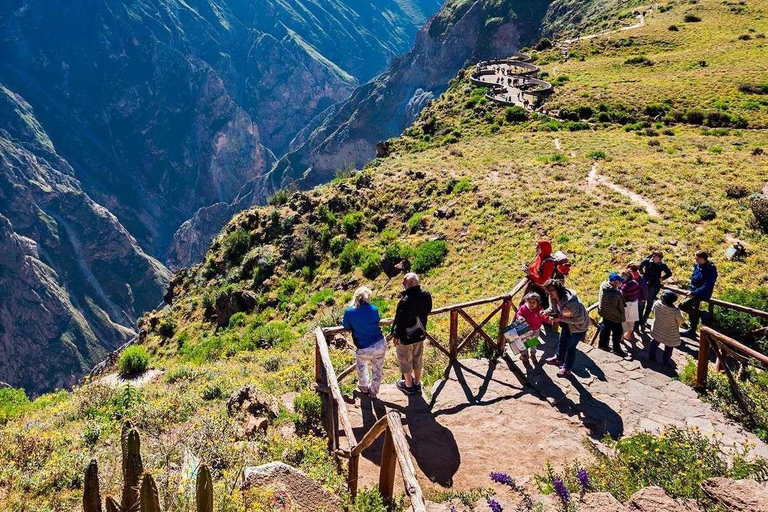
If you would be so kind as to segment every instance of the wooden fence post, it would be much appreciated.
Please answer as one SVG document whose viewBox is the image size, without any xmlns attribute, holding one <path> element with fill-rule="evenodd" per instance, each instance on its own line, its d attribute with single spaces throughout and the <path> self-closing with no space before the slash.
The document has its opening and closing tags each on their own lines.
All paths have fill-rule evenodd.
<svg viewBox="0 0 768 512">
<path fill-rule="evenodd" d="M 698 361 L 696 381 L 696 388 L 700 389 L 704 389 L 706 385 L 709 361 L 709 341 L 707 331 L 701 331 L 699 338 L 699 346 Z"/>
<path fill-rule="evenodd" d="M 503 301 L 500 317 L 497 340 L 497 347 L 499 352 L 503 354 L 506 341 L 504 337 L 503 330 L 506 327 L 510 320 L 510 313 L 512 305 L 512 298 L 508 298 Z"/>
<path fill-rule="evenodd" d="M 353 501 L 354 501 L 356 497 L 358 484 L 359 462 L 359 455 L 354 454 L 349 458 L 348 473 L 348 479 L 347 477 L 348 488 Z"/>
<path fill-rule="evenodd" d="M 451 310 L 450 313 L 449 340 L 449 347 L 451 363 L 457 359 L 458 339 L 458 319 L 459 315 L 458 310 Z"/>
<path fill-rule="evenodd" d="M 389 425 L 385 432 L 385 437 L 380 467 L 379 490 L 382 496 L 386 500 L 391 501 L 394 494 L 394 485 L 397 456 L 395 449 L 393 437 Z"/>
</svg>

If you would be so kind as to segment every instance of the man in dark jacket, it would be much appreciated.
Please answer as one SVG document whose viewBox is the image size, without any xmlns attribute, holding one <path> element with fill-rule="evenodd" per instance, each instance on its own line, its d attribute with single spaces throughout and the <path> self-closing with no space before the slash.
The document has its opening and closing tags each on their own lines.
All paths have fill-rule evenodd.
<svg viewBox="0 0 768 512">
<path fill-rule="evenodd" d="M 690 328 L 680 335 L 696 340 L 696 331 L 702 314 L 699 307 L 703 300 L 707 300 L 711 298 L 718 275 L 715 265 L 709 261 L 709 253 L 702 251 L 697 251 L 695 254 L 696 262 L 693 269 L 690 281 L 689 290 L 686 294 L 686 298 L 679 304 L 679 309 L 688 313 L 689 317 Z"/>
<path fill-rule="evenodd" d="M 432 299 L 430 293 L 421 289 L 418 276 L 413 273 L 409 273 L 404 276 L 403 283 L 405 289 L 398 304 L 391 332 L 395 343 L 398 364 L 403 375 L 403 379 L 397 382 L 397 388 L 407 394 L 421 393 L 421 377 L 423 366 L 423 343 L 426 338 L 426 328 L 428 316 L 432 309 Z"/>
<path fill-rule="evenodd" d="M 648 295 L 645 306 L 641 316 L 641 325 L 646 324 L 654 303 L 655 303 L 662 287 L 662 282 L 672 276 L 672 273 L 668 266 L 663 262 L 663 253 L 657 250 L 652 253 L 650 257 L 642 260 L 639 266 L 639 272 L 644 277 L 648 287 Z"/>
<path fill-rule="evenodd" d="M 600 332 L 599 347 L 604 350 L 609 350 L 609 340 L 612 341 L 613 349 L 614 353 L 623 357 L 626 355 L 621 346 L 621 341 L 623 333 L 623 324 L 626 318 L 625 313 L 626 303 L 619 289 L 625 280 L 620 274 L 613 272 L 608 276 L 608 280 L 602 283 L 599 290 L 598 307 L 598 312 L 603 320 Z"/>
</svg>

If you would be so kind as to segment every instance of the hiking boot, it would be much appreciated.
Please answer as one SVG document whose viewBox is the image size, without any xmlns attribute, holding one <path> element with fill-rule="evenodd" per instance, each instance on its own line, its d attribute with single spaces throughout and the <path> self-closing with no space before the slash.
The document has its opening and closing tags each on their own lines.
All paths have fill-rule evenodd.
<svg viewBox="0 0 768 512">
<path fill-rule="evenodd" d="M 558 365 L 558 366 L 562 365 L 562 361 L 555 355 L 545 359 L 545 362 L 548 364 Z"/>
<path fill-rule="evenodd" d="M 396 386 L 399 390 L 406 394 L 410 395 L 414 393 L 414 387 L 412 386 L 410 387 L 406 386 L 405 382 L 404 380 L 401 380 L 397 381 Z"/>
<path fill-rule="evenodd" d="M 368 394 L 369 392 L 369 388 L 366 386 L 362 386 L 358 385 L 357 390 L 362 394 Z"/>
<path fill-rule="evenodd" d="M 605 345 L 598 345 L 598 349 L 608 352 L 612 350 L 611 349 L 609 346 Z"/>
<path fill-rule="evenodd" d="M 557 373 L 557 377 L 565 378 L 570 376 L 571 375 L 571 371 L 565 368 L 561 368 Z"/>
<path fill-rule="evenodd" d="M 627 357 L 627 353 L 622 349 L 620 348 L 616 349 L 613 349 L 613 353 L 623 358 Z"/>
<path fill-rule="evenodd" d="M 412 386 L 414 393 L 421 393 L 422 391 L 422 384 L 420 383 L 414 383 Z"/>
</svg>

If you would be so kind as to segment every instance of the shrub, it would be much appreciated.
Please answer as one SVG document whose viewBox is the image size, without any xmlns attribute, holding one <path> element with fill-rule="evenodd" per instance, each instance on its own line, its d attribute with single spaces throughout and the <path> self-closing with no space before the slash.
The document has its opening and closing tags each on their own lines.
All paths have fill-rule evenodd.
<svg viewBox="0 0 768 512">
<path fill-rule="evenodd" d="M 380 254 L 375 250 L 369 249 L 361 252 L 360 257 L 360 262 L 359 264 L 365 277 L 369 279 L 375 279 L 381 273 Z"/>
<path fill-rule="evenodd" d="M 81 435 L 83 442 L 88 448 L 92 448 L 96 445 L 98 441 L 101 436 L 101 429 L 98 423 L 92 420 L 88 420 L 86 424 Z"/>
<path fill-rule="evenodd" d="M 322 429 L 322 402 L 318 394 L 310 390 L 303 390 L 294 400 L 294 409 L 296 414 L 296 418 L 294 422 L 297 429 L 302 434 L 310 432 L 315 432 L 319 433 Z"/>
<path fill-rule="evenodd" d="M 761 320 L 750 315 L 736 311 L 715 307 L 712 325 L 715 330 L 741 341 L 745 341 L 751 331 L 768 324 L 767 320 Z M 725 301 L 734 303 L 764 311 L 768 310 L 768 288 L 762 287 L 751 290 L 737 289 L 726 289 L 720 298 Z"/>
<path fill-rule="evenodd" d="M 576 108 L 576 113 L 579 119 L 584 120 L 589 119 L 593 116 L 594 112 L 592 108 L 588 106 L 580 106 Z"/>
<path fill-rule="evenodd" d="M 611 450 L 610 454 L 605 454 L 586 441 L 585 445 L 597 459 L 584 467 L 577 462 L 565 466 L 565 473 L 560 477 L 572 494 L 579 496 L 580 488 L 577 471 L 580 467 L 586 470 L 592 491 L 608 492 L 621 501 L 626 501 L 630 496 L 644 487 L 658 486 L 664 489 L 668 495 L 674 498 L 704 498 L 700 485 L 706 478 L 723 477 L 738 479 L 752 477 L 763 479 L 768 472 L 768 461 L 762 458 L 752 459 L 749 455 L 749 447 L 745 447 L 738 451 L 727 449 L 722 441 L 712 438 L 696 429 L 684 429 L 676 427 L 667 427 L 659 434 L 644 432 L 625 437 L 617 441 L 607 438 L 603 440 Z M 551 493 L 555 474 L 552 466 L 548 464 L 544 475 L 536 475 L 536 481 L 541 491 Z"/>
<path fill-rule="evenodd" d="M 342 251 L 348 242 L 347 238 L 343 235 L 337 235 L 330 240 L 330 251 L 334 256 L 338 256 Z"/>
<path fill-rule="evenodd" d="M 747 41 L 751 40 L 752 38 L 752 36 L 748 34 L 743 34 L 738 36 L 738 40 Z"/>
<path fill-rule="evenodd" d="M 743 83 L 738 86 L 738 90 L 744 93 L 753 94 L 768 94 L 768 83 L 755 84 L 749 83 Z"/>
<path fill-rule="evenodd" d="M 406 224 L 408 228 L 411 233 L 415 232 L 419 229 L 423 228 L 424 224 L 424 218 L 431 213 L 428 211 L 421 211 L 413 214 L 408 220 Z M 451 189 L 452 191 L 456 184 L 455 183 Z"/>
<path fill-rule="evenodd" d="M 3 425 L 12 419 L 20 415 L 27 406 L 31 403 L 23 389 L 4 388 L 0 390 L 0 425 Z"/>
<path fill-rule="evenodd" d="M 552 41 L 546 37 L 539 40 L 534 47 L 535 50 L 540 51 L 546 50 L 552 48 Z"/>
<path fill-rule="evenodd" d="M 661 104 L 657 103 L 658 104 L 650 104 L 645 107 L 643 112 L 647 116 L 652 118 L 656 118 L 664 115 L 669 111 L 669 106 L 665 104 Z"/>
<path fill-rule="evenodd" d="M 685 115 L 685 118 L 688 123 L 696 125 L 700 125 L 704 123 L 705 118 L 705 114 L 703 112 L 696 110 L 688 110 Z"/>
<path fill-rule="evenodd" d="M 606 158 L 606 154 L 603 150 L 599 150 L 597 151 L 593 151 L 587 154 L 587 157 L 594 160 L 605 160 Z"/>
<path fill-rule="evenodd" d="M 426 242 L 420 245 L 415 249 L 414 260 L 412 266 L 413 272 L 425 272 L 442 264 L 447 254 L 447 245 L 445 241 L 439 240 Z"/>
<path fill-rule="evenodd" d="M 414 250 L 409 245 L 396 241 L 389 244 L 386 248 L 384 252 L 384 257 L 394 263 L 398 263 L 404 259 L 410 258 Z"/>
<path fill-rule="evenodd" d="M 164 338 L 172 338 L 176 331 L 177 327 L 177 323 L 172 317 L 166 316 L 158 323 L 157 330 L 158 334 Z"/>
<path fill-rule="evenodd" d="M 701 18 L 693 14 L 686 14 L 684 17 L 684 22 L 689 23 L 693 23 L 700 22 Z"/>
<path fill-rule="evenodd" d="M 753 215 L 752 225 L 757 229 L 768 235 L 768 198 L 761 197 L 756 199 L 752 203 L 751 208 Z"/>
<path fill-rule="evenodd" d="M 504 114 L 505 120 L 508 122 L 523 122 L 527 120 L 528 116 L 527 111 L 523 108 L 519 106 L 510 106 L 506 108 Z"/>
<path fill-rule="evenodd" d="M 248 250 L 249 246 L 249 234 L 242 228 L 238 228 L 226 235 L 222 241 L 223 255 L 225 260 L 235 264 Z"/>
<path fill-rule="evenodd" d="M 711 205 L 707 204 L 700 204 L 696 210 L 696 213 L 702 221 L 707 221 L 712 220 L 716 218 L 716 210 Z"/>
<path fill-rule="evenodd" d="M 277 321 L 273 321 L 262 326 L 257 325 L 249 326 L 241 343 L 240 350 L 250 350 L 270 348 L 280 345 L 286 345 L 292 342 L 295 337 L 289 327 L 285 322 Z"/>
<path fill-rule="evenodd" d="M 579 131 L 589 130 L 590 128 L 589 124 L 585 122 L 581 121 L 569 121 L 566 126 L 570 132 Z"/>
<path fill-rule="evenodd" d="M 641 55 L 632 57 L 626 59 L 624 63 L 627 65 L 643 65 L 648 66 L 653 65 L 653 62 L 648 59 L 645 55 Z"/>
<path fill-rule="evenodd" d="M 745 197 L 749 195 L 749 191 L 744 185 L 738 184 L 732 184 L 726 186 L 725 190 L 725 194 L 727 198 L 735 199 L 739 199 Z"/>
<path fill-rule="evenodd" d="M 354 512 L 385 512 L 389 510 L 384 499 L 380 493 L 378 486 L 374 486 L 373 488 L 363 490 L 358 493 L 353 507 L 350 511 Z"/>
<path fill-rule="evenodd" d="M 673 31 L 675 32 L 679 31 L 679 29 L 677 25 L 670 25 L 668 28 L 669 31 Z"/>
<path fill-rule="evenodd" d="M 338 258 L 338 263 L 340 271 L 344 273 L 349 272 L 358 264 L 360 255 L 358 244 L 355 242 L 350 241 L 345 245 Z"/>
<path fill-rule="evenodd" d="M 246 318 L 246 312 L 235 312 L 230 318 L 228 324 L 228 328 L 232 329 L 235 328 L 241 327 L 245 324 Z"/>
<path fill-rule="evenodd" d="M 455 195 L 463 192 L 473 192 L 477 190 L 477 186 L 471 183 L 468 178 L 462 178 L 454 185 L 452 191 Z"/>
<path fill-rule="evenodd" d="M 343 217 L 342 224 L 344 231 L 349 238 L 354 238 L 360 231 L 362 227 L 363 221 L 363 212 L 355 212 L 347 214 Z"/>
<path fill-rule="evenodd" d="M 167 372 L 164 378 L 165 382 L 169 384 L 172 384 L 182 380 L 191 381 L 195 379 L 198 375 L 198 371 L 189 366 L 183 365 Z"/>
<path fill-rule="evenodd" d="M 202 398 L 208 401 L 217 399 L 222 398 L 224 394 L 220 384 L 216 383 L 210 383 L 202 390 Z"/>
<path fill-rule="evenodd" d="M 274 206 L 280 206 L 284 205 L 288 202 L 289 196 L 288 191 L 284 189 L 280 189 L 271 196 L 268 201 L 268 204 Z"/>
<path fill-rule="evenodd" d="M 124 376 L 135 375 L 143 372 L 147 370 L 149 363 L 149 356 L 146 348 L 141 345 L 131 345 L 124 350 L 120 356 L 118 366 L 120 375 Z"/>
</svg>

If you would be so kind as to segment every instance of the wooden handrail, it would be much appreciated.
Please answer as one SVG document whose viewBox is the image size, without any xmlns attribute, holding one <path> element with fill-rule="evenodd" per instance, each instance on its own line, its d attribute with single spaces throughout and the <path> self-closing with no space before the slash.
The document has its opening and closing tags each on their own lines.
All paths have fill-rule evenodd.
<svg viewBox="0 0 768 512">
<path fill-rule="evenodd" d="M 394 454 L 399 465 L 404 484 L 406 494 L 410 497 L 412 510 L 416 512 L 426 512 L 426 505 L 422 490 L 417 480 L 414 466 L 410 455 L 410 451 L 400 418 L 400 414 L 396 411 L 391 411 L 386 415 L 387 423 L 387 437 L 385 441 L 385 450 L 382 454 L 382 470 L 391 465 L 389 458 Z M 386 496 L 382 491 L 384 497 L 391 500 L 393 496 L 393 482 L 386 482 L 383 487 L 380 480 L 380 489 L 384 488 L 388 491 Z M 394 471 L 382 472 L 382 476 L 394 480 Z"/>
<path fill-rule="evenodd" d="M 768 319 L 768 312 L 729 302 L 713 298 L 703 299 L 701 300 L 723 308 L 730 309 L 761 318 Z M 688 291 L 672 285 L 665 285 L 663 288 L 679 294 L 684 294 Z"/>
<path fill-rule="evenodd" d="M 345 404 L 331 359 L 325 336 L 321 328 L 316 328 L 316 341 L 318 351 L 327 380 L 327 385 L 330 389 L 333 400 L 337 403 L 339 419 L 341 423 L 349 446 L 350 452 L 357 443 L 351 423 L 349 419 Z"/>
<path fill-rule="evenodd" d="M 742 353 L 752 358 L 757 360 L 764 365 L 768 366 L 768 356 L 765 355 L 743 344 L 734 339 L 716 331 L 707 326 L 702 326 L 700 331 L 721 343 L 733 349 L 738 353 Z"/>
</svg>

